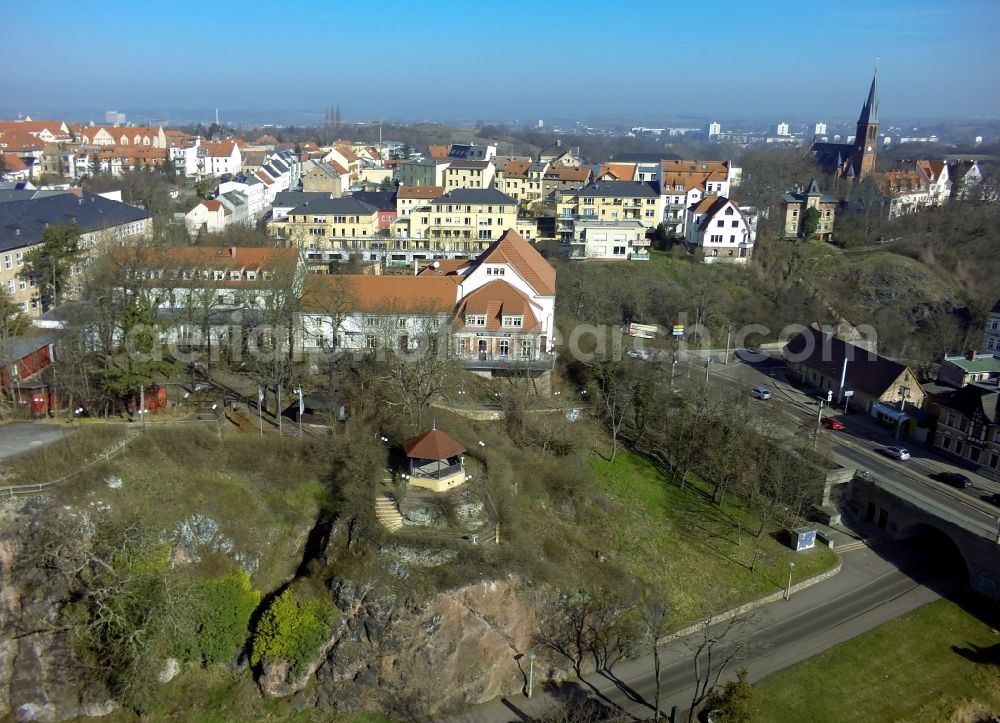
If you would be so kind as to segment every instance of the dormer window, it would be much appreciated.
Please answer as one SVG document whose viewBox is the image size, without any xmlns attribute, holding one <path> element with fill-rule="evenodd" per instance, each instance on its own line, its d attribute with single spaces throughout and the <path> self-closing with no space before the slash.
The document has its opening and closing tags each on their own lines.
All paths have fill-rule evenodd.
<svg viewBox="0 0 1000 723">
<path fill-rule="evenodd" d="M 224 280 L 225 276 L 225 272 L 221 271 L 215 271 L 214 274 L 214 278 L 216 281 L 220 281 Z"/>
<path fill-rule="evenodd" d="M 466 314 L 465 319 L 466 325 L 472 327 L 484 327 L 486 324 L 486 318 L 485 314 Z"/>
<path fill-rule="evenodd" d="M 502 326 L 508 328 L 521 328 L 523 324 L 523 316 L 519 315 L 512 315 L 508 316 L 506 315 L 502 317 Z"/>
<path fill-rule="evenodd" d="M 250 280 L 255 280 L 256 278 L 257 272 L 255 271 L 248 271 L 247 274 L 247 279 Z"/>
<path fill-rule="evenodd" d="M 230 271 L 230 275 L 229 276 L 231 280 L 239 280 L 241 277 L 241 272 L 237 270 L 238 271 Z"/>
</svg>

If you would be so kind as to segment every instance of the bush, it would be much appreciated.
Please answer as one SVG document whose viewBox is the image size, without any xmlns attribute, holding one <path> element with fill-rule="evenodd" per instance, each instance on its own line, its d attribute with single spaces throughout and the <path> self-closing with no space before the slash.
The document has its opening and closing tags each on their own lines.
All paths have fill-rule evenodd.
<svg viewBox="0 0 1000 723">
<path fill-rule="evenodd" d="M 197 584 L 193 591 L 191 605 L 192 619 L 191 632 L 186 641 L 182 641 L 179 656 L 190 662 L 199 662 L 206 666 L 227 662 L 246 641 L 249 634 L 249 624 L 251 616 L 260 603 L 261 592 L 252 588 L 249 576 L 245 573 L 239 572 L 225 577 L 212 579 Z"/>
<path fill-rule="evenodd" d="M 314 600 L 298 601 L 290 587 L 276 597 L 262 615 L 256 627 L 252 644 L 251 663 L 255 665 L 265 658 L 281 658 L 292 662 L 292 675 L 298 675 L 330 636 L 330 630 L 336 618 L 337 611 L 334 605 Z"/>
</svg>

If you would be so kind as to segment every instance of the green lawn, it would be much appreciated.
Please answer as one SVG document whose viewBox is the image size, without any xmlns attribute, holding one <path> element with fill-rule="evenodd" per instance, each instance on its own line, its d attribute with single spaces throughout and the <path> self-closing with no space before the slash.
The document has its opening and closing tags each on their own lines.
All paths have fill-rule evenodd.
<svg viewBox="0 0 1000 723">
<path fill-rule="evenodd" d="M 623 517 L 603 530 L 615 554 L 630 573 L 659 588 L 670 603 L 678 623 L 699 618 L 737 603 L 782 589 L 787 583 L 790 560 L 795 562 L 793 581 L 797 581 L 834 567 L 837 561 L 836 554 L 824 546 L 798 553 L 781 544 L 770 533 L 765 536 L 756 570 L 749 572 L 755 542 L 748 530 L 756 530 L 757 522 L 753 515 L 740 505 L 726 503 L 721 510 L 709 501 L 706 486 L 696 483 L 683 489 L 671 482 L 648 460 L 621 449 L 613 465 L 595 454 L 591 460 L 591 467 L 604 493 L 623 507 Z"/>
<path fill-rule="evenodd" d="M 1000 633 L 950 600 L 940 600 L 792 668 L 776 674 L 755 685 L 754 699 L 758 706 L 760 723 L 806 720 L 821 723 L 903 721 L 922 722 L 987 720 L 985 713 L 1000 712 Z"/>
</svg>

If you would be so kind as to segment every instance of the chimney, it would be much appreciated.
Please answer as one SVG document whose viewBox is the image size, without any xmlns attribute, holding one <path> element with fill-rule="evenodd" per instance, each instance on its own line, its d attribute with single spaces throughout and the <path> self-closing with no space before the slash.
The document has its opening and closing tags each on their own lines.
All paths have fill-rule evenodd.
<svg viewBox="0 0 1000 723">
<path fill-rule="evenodd" d="M 965 355 L 966 359 L 970 361 L 974 361 L 976 357 L 976 353 L 974 349 L 970 349 L 968 350 L 967 350 Z"/>
<path fill-rule="evenodd" d="M 237 247 L 233 246 L 231 246 L 229 250 L 229 251 L 231 258 L 235 258 L 236 256 Z"/>
</svg>

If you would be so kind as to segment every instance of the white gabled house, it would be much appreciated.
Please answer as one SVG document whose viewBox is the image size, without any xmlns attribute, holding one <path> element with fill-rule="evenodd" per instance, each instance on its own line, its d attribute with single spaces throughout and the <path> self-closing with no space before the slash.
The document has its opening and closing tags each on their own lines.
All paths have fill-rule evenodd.
<svg viewBox="0 0 1000 723">
<path fill-rule="evenodd" d="M 706 263 L 724 262 L 743 263 L 752 256 L 756 233 L 756 219 L 750 215 L 749 209 L 744 210 L 737 206 L 735 202 L 723 196 L 708 196 L 687 208 L 685 239 L 689 251 L 701 251 Z"/>
</svg>

